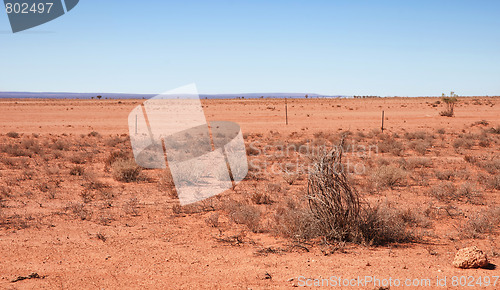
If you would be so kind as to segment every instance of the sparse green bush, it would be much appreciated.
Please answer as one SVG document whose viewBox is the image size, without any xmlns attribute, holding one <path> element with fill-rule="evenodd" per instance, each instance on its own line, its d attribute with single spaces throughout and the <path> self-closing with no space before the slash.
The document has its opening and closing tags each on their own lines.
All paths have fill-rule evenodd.
<svg viewBox="0 0 500 290">
<path fill-rule="evenodd" d="M 442 94 L 442 100 L 446 105 L 446 110 L 440 112 L 441 117 L 442 116 L 453 117 L 454 115 L 454 107 L 455 105 L 458 101 L 457 97 L 459 96 L 454 93 L 455 92 L 451 92 L 449 97 L 445 96 L 445 94 Z"/>
</svg>

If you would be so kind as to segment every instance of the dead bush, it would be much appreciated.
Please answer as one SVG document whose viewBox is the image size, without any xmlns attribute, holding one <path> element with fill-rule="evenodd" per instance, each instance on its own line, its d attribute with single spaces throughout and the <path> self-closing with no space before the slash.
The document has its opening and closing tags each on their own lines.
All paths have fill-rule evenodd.
<svg viewBox="0 0 500 290">
<path fill-rule="evenodd" d="M 452 179 L 456 175 L 455 171 L 451 170 L 445 170 L 443 171 L 435 171 L 435 175 L 437 179 L 442 180 L 447 180 L 447 181 Z"/>
<path fill-rule="evenodd" d="M 70 203 L 69 205 L 65 207 L 65 211 L 69 211 L 72 215 L 81 220 L 90 220 L 92 216 L 92 210 L 88 209 L 86 205 L 82 203 Z"/>
<path fill-rule="evenodd" d="M 252 232 L 259 232 L 261 229 L 260 225 L 261 213 L 256 207 L 238 202 L 234 201 L 230 201 L 226 206 L 227 211 L 229 216 L 231 220 L 238 224 L 243 224 L 247 226 Z"/>
<path fill-rule="evenodd" d="M 135 216 L 139 216 L 139 202 L 137 198 L 136 197 L 132 197 L 134 198 L 130 198 L 123 206 L 123 209 L 126 214 L 128 215 Z"/>
<path fill-rule="evenodd" d="M 84 167 L 82 166 L 76 165 L 71 168 L 69 173 L 71 174 L 69 175 L 79 176 L 83 176 L 83 175 L 85 171 Z"/>
<path fill-rule="evenodd" d="M 394 155 L 395 156 L 400 156 L 402 155 L 404 151 L 404 144 L 394 139 L 389 137 L 390 138 L 386 138 L 382 141 L 377 144 L 377 150 L 382 153 L 390 153 Z"/>
<path fill-rule="evenodd" d="M 470 215 L 469 219 L 465 224 L 465 225 L 459 228 L 459 235 L 463 238 L 480 238 L 482 234 L 489 233 L 493 233 L 498 227 L 500 223 L 500 207 L 490 207 L 489 209 L 483 210 L 472 215 Z"/>
<path fill-rule="evenodd" d="M 465 149 L 471 149 L 475 144 L 474 140 L 465 138 L 459 138 L 455 140 L 454 139 L 453 146 L 456 149 L 462 148 Z"/>
<path fill-rule="evenodd" d="M 211 213 L 205 220 L 208 226 L 213 227 L 217 228 L 219 225 L 219 213 L 215 212 L 213 213 Z"/>
<path fill-rule="evenodd" d="M 115 152 L 111 152 L 105 161 L 105 169 L 106 171 L 110 169 L 111 165 L 115 162 L 119 160 L 125 160 L 130 159 L 133 157 L 130 152 L 124 151 L 113 151 Z"/>
<path fill-rule="evenodd" d="M 431 158 L 419 157 L 413 157 L 406 159 L 403 163 L 404 168 L 411 170 L 417 168 L 428 168 L 432 166 L 432 162 Z"/>
<path fill-rule="evenodd" d="M 251 198 L 252 202 L 259 205 L 264 204 L 272 204 L 273 202 L 269 195 L 263 192 L 255 192 L 252 196 Z"/>
<path fill-rule="evenodd" d="M 274 213 L 272 227 L 274 232 L 278 235 L 295 240 L 302 241 L 314 238 L 321 234 L 318 221 L 309 209 L 305 208 L 297 208 L 294 204 L 294 206 L 287 205 L 286 207 L 281 206 L 277 208 L 276 212 Z"/>
<path fill-rule="evenodd" d="M 480 190 L 473 184 L 469 182 L 462 184 L 457 190 L 456 194 L 456 198 L 461 200 L 465 199 L 466 202 L 474 204 L 480 204 L 480 200 L 481 194 Z"/>
<path fill-rule="evenodd" d="M 59 140 L 56 141 L 49 147 L 55 150 L 64 151 L 68 151 L 70 148 L 70 144 L 68 142 L 59 139 Z"/>
<path fill-rule="evenodd" d="M 414 140 L 419 139 L 424 140 L 431 135 L 429 135 L 429 134 L 424 131 L 418 131 L 414 132 L 406 132 L 404 135 L 405 138 L 409 140 Z"/>
<path fill-rule="evenodd" d="M 297 172 L 290 170 L 285 169 L 282 175 L 283 179 L 290 185 L 293 185 L 296 180 L 298 179 L 300 174 Z"/>
<path fill-rule="evenodd" d="M 406 184 L 407 175 L 406 171 L 398 167 L 393 166 L 389 165 L 387 166 L 381 166 L 375 169 L 372 174 L 372 178 L 375 183 L 380 187 L 387 187 L 402 186 Z"/>
<path fill-rule="evenodd" d="M 316 221 L 319 234 L 327 240 L 346 241 L 376 245 L 382 245 L 394 242 L 401 242 L 413 240 L 413 236 L 407 231 L 405 223 L 390 211 L 377 206 L 373 207 L 365 203 L 361 203 L 357 191 L 350 185 L 342 168 L 341 158 L 343 153 L 339 151 L 330 151 L 318 155 L 309 172 L 308 185 L 308 199 L 311 212 Z"/>
<path fill-rule="evenodd" d="M 442 182 L 438 184 L 431 187 L 430 192 L 429 190 L 430 195 L 441 201 L 449 201 L 456 197 L 456 186 L 451 182 Z"/>
<path fill-rule="evenodd" d="M 422 140 L 417 140 L 419 141 L 414 141 L 409 144 L 409 147 L 419 154 L 421 155 L 425 155 L 429 149 L 430 148 L 432 147 L 432 143 L 430 141 Z"/>
<path fill-rule="evenodd" d="M 488 177 L 486 184 L 487 184 L 487 188 L 490 189 L 500 190 L 500 175 L 495 175 L 489 178 Z"/>
<path fill-rule="evenodd" d="M 500 170 L 500 158 L 495 158 L 495 159 L 478 162 L 477 165 L 487 171 L 488 173 L 493 174 L 497 174 Z"/>
<path fill-rule="evenodd" d="M 26 157 L 32 157 L 33 155 L 34 154 L 30 151 L 21 147 L 19 144 L 6 144 L 0 148 L 1 151 L 10 155 L 10 156 L 17 157 L 25 156 Z"/>
<path fill-rule="evenodd" d="M 398 242 L 410 242 L 415 241 L 418 239 L 416 235 L 407 229 L 407 225 L 400 212 L 394 209 L 392 209 L 378 205 L 373 207 L 369 206 L 364 207 L 361 214 L 358 234 L 355 241 L 374 246 Z"/>
<path fill-rule="evenodd" d="M 9 132 L 5 135 L 11 138 L 19 138 L 20 136 L 20 134 L 14 131 L 11 131 Z"/>
<path fill-rule="evenodd" d="M 125 160 L 119 160 L 114 162 L 111 166 L 115 180 L 125 182 L 134 182 L 139 181 L 142 168 L 137 165 L 135 161 L 131 159 Z"/>
</svg>

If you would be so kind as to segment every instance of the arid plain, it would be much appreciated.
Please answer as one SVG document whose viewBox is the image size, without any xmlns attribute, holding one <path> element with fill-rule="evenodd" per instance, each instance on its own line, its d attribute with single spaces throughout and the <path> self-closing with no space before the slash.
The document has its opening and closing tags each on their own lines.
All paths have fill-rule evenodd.
<svg viewBox="0 0 500 290">
<path fill-rule="evenodd" d="M 145 100 L 72 100 L 0 99 L 0 289 L 160 288 L 165 289 L 276 289 L 300 286 L 304 279 L 328 279 L 332 276 L 348 279 L 369 276 L 380 279 L 418 280 L 431 279 L 430 289 L 436 287 L 436 279 L 448 278 L 446 288 L 453 288 L 452 277 L 498 277 L 498 270 L 493 270 L 500 262 L 500 97 L 469 97 L 459 99 L 452 118 L 439 115 L 445 107 L 440 98 L 298 99 L 288 99 L 288 125 L 285 125 L 285 101 L 281 99 L 201 100 L 208 121 L 232 121 L 240 124 L 247 148 L 250 171 L 247 177 L 233 189 L 199 203 L 180 207 L 169 171 L 138 168 L 133 163 L 127 118 L 130 111 Z M 384 237 L 346 242 L 327 239 L 316 229 L 307 198 L 308 168 L 314 161 L 314 149 L 334 147 L 343 136 L 349 184 L 358 192 L 362 202 L 380 210 L 375 212 L 386 229 Z M 489 269 L 458 269 L 451 265 L 457 249 L 475 244 L 487 254 L 491 264 Z M 380 289 L 376 283 L 357 287 L 337 287 L 342 288 Z M 482 283 L 473 286 L 491 289 L 496 287 Z M 383 132 L 381 132 L 382 110 L 385 115 Z"/>
</svg>

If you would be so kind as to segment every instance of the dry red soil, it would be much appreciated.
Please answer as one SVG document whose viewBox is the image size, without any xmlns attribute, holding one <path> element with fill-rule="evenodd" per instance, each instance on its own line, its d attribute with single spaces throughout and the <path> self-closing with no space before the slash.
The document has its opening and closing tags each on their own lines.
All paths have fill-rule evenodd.
<svg viewBox="0 0 500 290">
<path fill-rule="evenodd" d="M 499 289 L 500 279 L 496 285 L 476 284 L 479 277 L 490 277 L 492 284 L 499 272 L 495 265 L 500 265 L 500 175 L 500 98 L 460 98 L 453 117 L 439 116 L 444 107 L 438 98 L 317 99 L 288 100 L 289 125 L 285 125 L 285 100 L 271 99 L 241 100 L 202 100 L 207 120 L 235 121 L 241 126 L 247 145 L 251 170 L 246 179 L 230 190 L 204 201 L 184 207 L 180 206 L 168 171 L 143 169 L 134 180 L 122 180 L 116 160 L 130 158 L 132 153 L 128 132 L 128 113 L 144 100 L 0 100 L 0 289 L 93 289 L 97 288 L 224 289 L 262 289 L 301 286 L 306 279 L 328 279 L 333 276 L 349 279 L 367 276 L 382 280 L 399 279 L 401 286 L 392 285 L 391 289 L 405 288 L 406 278 L 415 283 L 430 279 L 431 286 L 422 288 L 437 288 L 436 279 L 447 279 L 446 288 L 454 289 L 453 277 L 472 277 L 476 288 Z M 357 167 L 348 168 L 349 181 L 365 203 L 381 207 L 394 224 L 413 237 L 409 240 L 384 244 L 339 242 L 325 239 L 314 233 L 307 239 L 307 218 L 299 214 L 307 212 L 307 173 L 294 171 L 297 167 L 306 168 L 312 161 L 307 154 L 292 152 L 284 155 L 281 149 L 291 145 L 312 148 L 336 145 L 342 135 L 352 150 L 346 152 L 344 160 Z M 490 269 L 457 269 L 451 265 L 457 249 L 475 244 L 486 253 L 491 263 Z M 343 289 L 377 289 L 383 284 L 367 283 Z M 384 132 L 380 132 L 382 111 L 385 111 Z M 359 148 L 370 148 L 363 154 L 356 152 Z"/>
</svg>

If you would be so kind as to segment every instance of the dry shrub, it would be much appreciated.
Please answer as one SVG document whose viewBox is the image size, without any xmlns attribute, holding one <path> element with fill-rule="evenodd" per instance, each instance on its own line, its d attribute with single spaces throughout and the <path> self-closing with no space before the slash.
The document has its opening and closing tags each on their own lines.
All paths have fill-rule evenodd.
<svg viewBox="0 0 500 290">
<path fill-rule="evenodd" d="M 453 143 L 453 147 L 456 149 L 462 148 L 465 149 L 470 149 L 475 145 L 475 141 L 472 139 L 465 138 L 461 137 L 463 138 L 457 138 Z"/>
<path fill-rule="evenodd" d="M 445 170 L 443 171 L 435 171 L 435 175 L 437 179 L 442 180 L 451 180 L 456 175 L 455 171 L 451 170 Z"/>
<path fill-rule="evenodd" d="M 466 202 L 474 204 L 480 204 L 481 192 L 475 185 L 469 182 L 466 182 L 459 187 L 456 193 L 456 198 L 461 200 L 465 199 Z"/>
<path fill-rule="evenodd" d="M 489 178 L 488 177 L 486 184 L 487 184 L 487 188 L 493 190 L 500 190 L 500 175 L 495 175 Z"/>
<path fill-rule="evenodd" d="M 479 162 L 480 163 L 476 164 L 491 174 L 497 174 L 500 170 L 500 158 L 495 158 L 495 159 Z"/>
<path fill-rule="evenodd" d="M 118 136 L 114 136 L 107 139 L 106 139 L 104 143 L 108 146 L 111 147 L 115 147 L 120 144 L 124 143 L 127 139 L 128 138 L 122 138 Z"/>
<path fill-rule="evenodd" d="M 402 186 L 406 184 L 407 175 L 406 171 L 398 167 L 390 165 L 388 166 L 381 166 L 375 169 L 372 174 L 372 178 L 375 183 L 380 187 L 387 187 Z"/>
<path fill-rule="evenodd" d="M 106 171 L 110 169 L 111 165 L 115 162 L 119 160 L 124 160 L 131 159 L 132 157 L 130 152 L 126 151 L 113 151 L 115 152 L 111 152 L 109 156 L 106 158 L 105 163 L 105 169 Z"/>
<path fill-rule="evenodd" d="M 417 157 L 411 157 L 413 158 L 409 158 L 403 161 L 404 168 L 411 170 L 411 169 L 420 168 L 428 168 L 432 166 L 432 162 L 431 158 Z"/>
<path fill-rule="evenodd" d="M 69 175 L 79 176 L 83 176 L 85 171 L 85 170 L 83 166 L 76 165 L 71 168 L 69 173 L 71 174 Z"/>
<path fill-rule="evenodd" d="M 100 135 L 101 134 L 95 131 L 93 131 L 89 133 L 88 136 L 91 137 L 99 137 Z"/>
<path fill-rule="evenodd" d="M 39 143 L 36 141 L 32 139 L 23 139 L 21 142 L 21 148 L 25 149 L 29 151 L 34 154 L 40 154 L 42 153 L 42 149 Z"/>
<path fill-rule="evenodd" d="M 1 152 L 3 152 L 15 157 L 22 157 L 20 156 L 32 157 L 33 155 L 33 153 L 29 150 L 23 148 L 18 144 L 6 144 L 0 148 Z"/>
<path fill-rule="evenodd" d="M 342 151 L 332 151 L 319 153 L 309 171 L 307 195 L 309 201 L 309 205 L 314 216 L 318 221 L 321 232 L 324 233 L 326 238 L 330 240 L 348 240 L 352 238 L 350 236 L 355 230 L 356 223 L 352 223 L 359 219 L 360 205 L 359 196 L 356 190 L 351 187 L 342 168 L 341 157 L 342 159 Z"/>
<path fill-rule="evenodd" d="M 67 142 L 63 140 L 58 140 L 56 141 L 50 145 L 50 149 L 51 148 L 54 150 L 64 151 L 68 151 L 70 148 L 70 144 Z"/>
<path fill-rule="evenodd" d="M 378 205 L 373 207 L 369 206 L 364 207 L 361 216 L 359 224 L 359 232 L 355 241 L 370 245 L 383 245 L 396 242 L 411 242 L 417 240 L 417 236 L 407 229 L 407 224 L 398 210 L 388 208 L 388 207 Z"/>
<path fill-rule="evenodd" d="M 80 219 L 81 220 L 90 220 L 92 216 L 92 211 L 86 207 L 86 205 L 82 203 L 70 203 L 69 205 L 65 207 L 65 211 L 69 211 L 73 216 Z"/>
<path fill-rule="evenodd" d="M 95 196 L 95 193 L 92 191 L 87 189 L 83 189 L 80 195 L 82 197 L 82 201 L 85 203 L 88 203 L 94 200 Z"/>
<path fill-rule="evenodd" d="M 431 149 L 432 144 L 430 141 L 424 140 L 417 140 L 419 141 L 414 141 L 409 144 L 409 147 L 419 154 L 421 155 L 425 155 L 429 149 L 430 147 Z"/>
<path fill-rule="evenodd" d="M 248 146 L 247 149 L 247 154 L 250 156 L 259 156 L 261 152 L 260 151 L 259 149 L 252 146 Z"/>
<path fill-rule="evenodd" d="M 259 205 L 264 204 L 272 204 L 273 202 L 273 201 L 268 194 L 261 192 L 255 192 L 252 196 L 251 198 L 252 202 Z"/>
<path fill-rule="evenodd" d="M 415 132 L 406 132 L 404 135 L 405 138 L 409 140 L 414 140 L 419 139 L 424 140 L 428 137 L 433 137 L 424 131 L 417 131 Z"/>
<path fill-rule="evenodd" d="M 98 190 L 110 187 L 109 185 L 99 180 L 97 176 L 92 172 L 87 172 L 89 173 L 85 174 L 85 181 L 87 181 L 83 184 L 84 188 L 88 189 L 89 190 Z"/>
<path fill-rule="evenodd" d="M 436 185 L 432 186 L 429 192 L 431 196 L 432 196 L 441 201 L 449 201 L 453 199 L 456 195 L 456 187 L 452 182 L 446 181 L 448 182 L 442 182 Z"/>
<path fill-rule="evenodd" d="M 385 138 L 385 139 L 377 144 L 377 150 L 381 152 L 382 153 L 390 153 L 396 156 L 400 156 L 402 155 L 404 151 L 404 144 L 398 141 L 393 138 Z"/>
<path fill-rule="evenodd" d="M 139 216 L 139 202 L 137 198 L 133 197 L 134 198 L 130 198 L 123 206 L 123 209 L 126 214 L 128 215 L 135 216 Z"/>
<path fill-rule="evenodd" d="M 261 212 L 254 206 L 249 205 L 234 201 L 231 201 L 226 204 L 226 208 L 228 212 L 229 216 L 231 220 L 238 224 L 243 224 L 247 226 L 252 232 L 259 232 L 261 228 L 260 226 Z"/>
<path fill-rule="evenodd" d="M 139 181 L 142 168 L 136 164 L 136 163 L 133 159 L 129 159 L 125 160 L 124 159 L 113 162 L 111 166 L 115 180 L 125 182 L 134 182 Z"/>
<path fill-rule="evenodd" d="M 16 132 L 12 131 L 11 131 L 6 134 L 6 135 L 11 138 L 19 138 L 20 136 L 20 134 Z"/>
<path fill-rule="evenodd" d="M 209 226 L 217 228 L 219 225 L 219 213 L 215 212 L 211 214 L 205 219 L 205 221 Z"/>
<path fill-rule="evenodd" d="M 84 164 L 88 162 L 86 161 L 92 161 L 91 154 L 87 153 L 78 153 L 80 154 L 76 154 L 69 157 L 69 161 L 75 164 Z"/>
<path fill-rule="evenodd" d="M 482 234 L 489 233 L 493 233 L 500 223 L 500 207 L 491 207 L 475 214 L 471 215 L 469 219 L 463 227 L 460 227 L 459 233 L 462 238 L 479 238 Z"/>
<path fill-rule="evenodd" d="M 301 175 L 297 172 L 292 171 L 285 169 L 282 176 L 285 181 L 286 182 L 290 185 L 293 185 L 296 180 L 299 179 L 299 175 Z"/>
<path fill-rule="evenodd" d="M 316 221 L 319 234 L 327 240 L 334 241 L 349 241 L 374 245 L 383 245 L 389 243 L 410 241 L 414 238 L 406 229 L 404 221 L 391 211 L 377 206 L 373 207 L 365 203 L 361 203 L 357 191 L 350 185 L 342 168 L 341 158 L 342 154 L 340 151 L 331 151 L 318 155 L 309 172 L 308 185 L 308 196 L 309 206 L 313 216 Z"/>
<path fill-rule="evenodd" d="M 310 210 L 306 208 L 298 208 L 293 204 L 289 204 L 285 207 L 279 206 L 273 216 L 273 222 L 272 227 L 274 232 L 279 235 L 288 238 L 301 241 L 314 238 L 320 235 L 318 220 L 315 218 Z"/>
<path fill-rule="evenodd" d="M 430 191 L 430 195 L 433 196 L 439 200 L 447 202 L 454 201 L 464 201 L 470 203 L 476 204 L 480 201 L 481 193 L 476 187 L 476 186 L 468 182 L 463 184 L 458 187 L 453 184 L 452 182 L 446 181 L 431 187 Z"/>
</svg>

